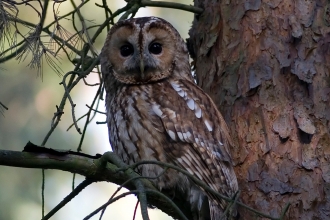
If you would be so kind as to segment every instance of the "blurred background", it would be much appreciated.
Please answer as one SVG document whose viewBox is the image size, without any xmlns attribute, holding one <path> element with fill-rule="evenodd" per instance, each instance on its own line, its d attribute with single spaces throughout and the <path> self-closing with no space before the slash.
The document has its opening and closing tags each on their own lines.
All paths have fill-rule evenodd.
<svg viewBox="0 0 330 220">
<path fill-rule="evenodd" d="M 0 101 L 10 109 L 0 116 L 0 149 L 21 151 L 28 141 L 40 145 L 50 128 L 51 119 L 64 93 L 63 86 L 58 84 L 63 80 L 45 62 L 42 68 L 43 78 L 37 77 L 37 70 L 28 68 L 29 58 L 20 61 L 14 59 L 0 65 Z M 41 193 L 42 171 L 37 169 L 25 169 L 0 166 L 0 220 L 16 220 L 20 219 L 31 220 L 41 219 Z M 91 212 L 107 201 L 117 188 L 114 184 L 102 182 L 90 185 L 67 205 L 54 215 L 51 219 L 58 220 L 75 220 L 82 219 Z M 72 173 L 53 170 L 46 170 L 45 195 L 45 208 L 46 214 L 62 200 L 71 191 L 72 181 Z M 62 120 L 48 141 L 46 147 L 57 149 L 76 150 L 81 137 L 74 128 L 66 131 L 72 123 L 71 106 L 67 103 Z M 101 154 L 111 149 L 108 141 L 107 126 L 103 124 L 96 125 L 96 121 L 103 122 L 107 119 L 105 115 L 97 114 L 97 116 L 87 129 L 87 135 L 83 144 L 83 152 L 94 155 L 97 153 Z M 178 30 L 184 39 L 188 38 L 188 33 L 194 14 L 174 9 L 152 8 L 141 8 L 135 17 L 156 16 L 166 19 Z M 133 195 L 122 199 L 108 207 L 103 219 L 132 219 L 136 200 Z M 77 118 L 87 112 L 86 104 L 90 105 L 98 88 L 86 86 L 82 81 L 73 90 L 71 94 L 76 105 L 75 112 Z M 101 0 L 87 2 L 89 3 L 80 10 L 88 19 L 87 25 L 100 24 L 105 20 L 103 9 L 96 7 L 95 3 L 101 4 Z M 20 19 L 27 19 L 35 24 L 39 19 L 36 13 L 20 10 Z M 63 56 L 61 60 L 57 61 L 64 73 L 73 70 L 74 66 Z M 172 218 L 158 210 L 154 209 L 149 211 L 150 218 L 164 220 Z M 107 5 L 114 11 L 126 5 L 125 0 L 110 0 Z M 68 2 L 63 2 L 58 9 L 60 15 L 71 11 L 73 6 Z M 95 48 L 100 53 L 106 36 L 105 30 L 96 41 Z M 87 83 L 98 83 L 98 76 L 94 73 L 90 73 L 86 79 Z M 54 20 L 51 6 L 47 16 L 46 24 Z M 75 186 L 80 183 L 85 177 L 76 175 Z M 60 22 L 69 32 L 75 33 L 70 25 L 65 26 L 65 22 Z M 186 4 L 193 4 L 192 0 L 174 1 Z M 85 119 L 77 124 L 83 129 Z M 105 111 L 103 102 L 99 111 Z M 137 219 L 142 219 L 138 209 Z M 78 6 L 82 2 L 76 0 Z M 98 215 L 91 219 L 99 219 Z"/>
</svg>

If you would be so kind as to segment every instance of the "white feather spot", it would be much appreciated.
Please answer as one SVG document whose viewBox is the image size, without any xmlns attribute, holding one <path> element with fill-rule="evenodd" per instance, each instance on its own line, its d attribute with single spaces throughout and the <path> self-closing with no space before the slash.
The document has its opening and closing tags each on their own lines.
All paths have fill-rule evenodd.
<svg viewBox="0 0 330 220">
<path fill-rule="evenodd" d="M 174 90 L 178 92 L 179 91 L 181 91 L 181 89 L 179 85 L 173 82 L 171 82 L 171 84 Z"/>
<path fill-rule="evenodd" d="M 178 91 L 177 90 L 178 95 L 182 97 L 184 97 L 185 92 L 182 90 Z"/>
<path fill-rule="evenodd" d="M 170 130 L 168 132 L 169 136 L 173 139 L 171 140 L 176 140 L 176 136 L 174 132 Z"/>
<path fill-rule="evenodd" d="M 177 134 L 180 140 L 184 140 L 183 137 L 183 133 L 179 132 L 177 132 Z"/>
<path fill-rule="evenodd" d="M 211 124 L 208 120 L 204 120 L 204 122 L 206 126 L 209 131 L 213 131 L 213 128 Z"/>
<path fill-rule="evenodd" d="M 220 145 L 223 145 L 223 143 L 219 141 L 218 141 Z"/>
<path fill-rule="evenodd" d="M 160 106 L 158 105 L 154 105 L 153 104 L 152 109 L 157 116 L 162 117 L 163 113 L 160 109 Z"/>
<path fill-rule="evenodd" d="M 191 136 L 191 133 L 189 132 L 185 132 L 183 133 L 183 137 L 185 140 L 189 140 Z"/>
<path fill-rule="evenodd" d="M 215 155 L 216 158 L 221 158 L 222 159 L 223 158 L 221 154 L 218 152 L 212 151 L 212 154 Z"/>
<path fill-rule="evenodd" d="M 186 132 L 186 135 L 189 140 L 192 136 L 193 135 L 189 132 Z"/>
<path fill-rule="evenodd" d="M 198 105 L 195 105 L 195 114 L 197 118 L 201 118 L 202 114 L 201 107 L 200 109 Z"/>
<path fill-rule="evenodd" d="M 195 104 L 193 99 L 188 99 L 187 102 L 188 107 L 192 110 L 194 110 Z"/>
</svg>

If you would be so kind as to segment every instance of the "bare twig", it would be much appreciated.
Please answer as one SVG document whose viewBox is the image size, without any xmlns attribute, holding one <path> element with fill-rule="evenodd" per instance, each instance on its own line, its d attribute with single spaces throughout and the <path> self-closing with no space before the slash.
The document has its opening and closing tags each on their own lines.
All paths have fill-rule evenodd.
<svg viewBox="0 0 330 220">
<path fill-rule="evenodd" d="M 87 104 L 85 105 L 93 111 L 101 114 L 106 115 L 106 112 L 104 112 L 94 109 L 90 106 L 88 106 Z"/>
<path fill-rule="evenodd" d="M 169 2 L 155 1 L 145 0 L 141 0 L 140 6 L 143 7 L 147 7 L 147 6 L 151 7 L 155 7 L 170 8 L 177 9 L 194 13 L 199 14 L 203 13 L 203 9 L 194 6 L 182 4 L 174 2 Z"/>
<path fill-rule="evenodd" d="M 135 186 L 139 193 L 138 192 L 138 197 L 140 202 L 141 212 L 143 219 L 144 220 L 149 220 L 149 218 L 147 208 L 147 197 L 145 192 L 145 188 L 143 184 L 139 179 L 134 179 L 133 182 Z M 113 157 L 111 153 L 107 152 L 102 156 L 102 158 L 101 159 L 109 161 L 113 163 L 117 166 L 120 167 L 126 166 L 126 164 L 121 161 L 118 157 Z"/>
<path fill-rule="evenodd" d="M 0 113 L 3 114 L 3 109 L 8 110 L 8 106 L 7 108 L 3 103 L 0 102 Z"/>
<path fill-rule="evenodd" d="M 76 129 L 79 134 L 82 134 L 80 128 L 78 126 L 77 121 L 75 116 L 75 112 L 74 110 L 76 105 L 74 104 L 70 94 L 70 92 L 71 88 L 69 91 L 68 85 L 67 87 L 65 80 L 66 82 L 66 77 L 69 75 L 65 75 L 67 76 L 64 76 L 62 81 L 61 83 L 63 86 L 65 91 L 65 95 L 66 95 L 71 105 L 71 109 L 73 122 Z"/>
<path fill-rule="evenodd" d="M 138 192 L 138 190 L 131 190 L 131 191 L 123 193 L 120 195 L 111 199 L 106 203 L 101 206 L 87 216 L 82 220 L 87 220 L 89 219 L 99 212 L 103 209 L 111 204 L 116 201 L 120 199 L 125 197 L 125 196 L 133 194 L 137 194 Z"/>
<path fill-rule="evenodd" d="M 41 219 L 44 220 L 46 220 L 51 218 L 52 216 L 69 202 L 76 196 L 84 189 L 89 185 L 94 182 L 94 181 L 90 179 L 86 179 L 82 182 L 68 195 L 55 207 L 45 216 Z"/>
<path fill-rule="evenodd" d="M 135 220 L 138 206 L 139 205 L 139 201 L 137 200 L 134 210 L 133 214 L 133 218 L 131 219 Z"/>
</svg>

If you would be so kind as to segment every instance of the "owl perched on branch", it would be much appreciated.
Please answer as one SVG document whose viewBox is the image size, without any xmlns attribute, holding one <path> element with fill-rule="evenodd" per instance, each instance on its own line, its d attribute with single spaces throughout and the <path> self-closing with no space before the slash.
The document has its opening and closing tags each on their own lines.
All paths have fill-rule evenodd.
<svg viewBox="0 0 330 220">
<path fill-rule="evenodd" d="M 205 183 L 214 190 L 228 197 L 233 197 L 238 190 L 237 180 L 233 168 L 229 148 L 231 144 L 227 126 L 224 120 L 211 99 L 204 91 L 195 84 L 191 74 L 188 52 L 184 42 L 175 28 L 165 20 L 155 17 L 143 17 L 121 21 L 112 27 L 108 35 L 100 56 L 101 66 L 106 92 L 107 119 L 109 131 L 110 142 L 113 149 L 128 165 L 145 160 L 154 160 L 177 165 Z M 159 189 L 180 190 L 187 196 L 186 200 L 190 205 L 193 213 L 197 213 L 194 218 L 199 220 L 206 219 L 216 220 L 221 218 L 229 203 L 202 189 L 188 177 L 177 171 L 168 168 L 165 173 L 163 167 L 153 164 L 145 164 L 138 167 L 138 171 L 142 176 L 151 177 L 158 177 L 154 182 Z M 203 209 L 206 200 L 207 215 Z M 236 215 L 236 211 L 232 210 L 231 217 Z"/>
</svg>

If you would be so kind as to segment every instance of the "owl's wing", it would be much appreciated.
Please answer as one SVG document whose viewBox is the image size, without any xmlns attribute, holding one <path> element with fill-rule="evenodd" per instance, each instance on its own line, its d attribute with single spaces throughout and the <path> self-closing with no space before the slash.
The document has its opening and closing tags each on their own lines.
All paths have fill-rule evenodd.
<svg viewBox="0 0 330 220">
<path fill-rule="evenodd" d="M 208 95 L 192 82 L 185 80 L 170 80 L 162 83 L 169 84 L 161 88 L 169 88 L 165 91 L 154 91 L 154 101 L 152 104 L 152 111 L 161 122 L 167 134 L 171 144 L 167 144 L 165 147 L 166 154 L 175 160 L 177 164 L 206 183 L 212 188 L 217 191 L 228 193 L 237 190 L 237 181 L 232 166 L 232 162 L 228 147 L 231 145 L 228 129 L 224 120 L 211 99 Z"/>
</svg>

